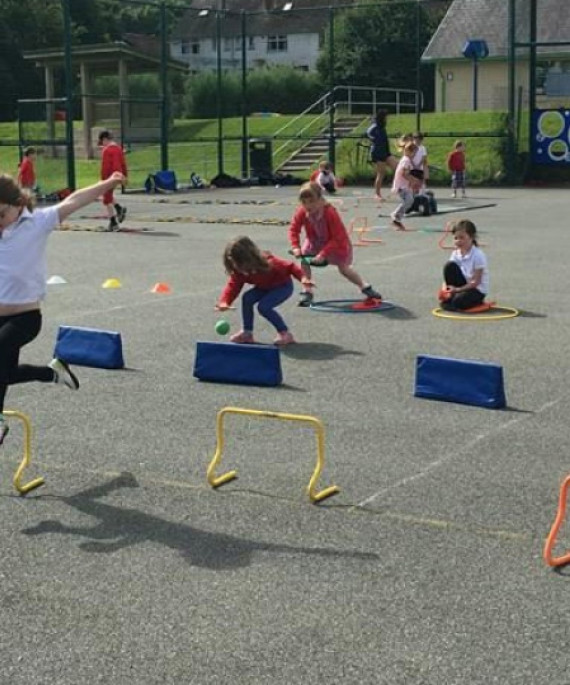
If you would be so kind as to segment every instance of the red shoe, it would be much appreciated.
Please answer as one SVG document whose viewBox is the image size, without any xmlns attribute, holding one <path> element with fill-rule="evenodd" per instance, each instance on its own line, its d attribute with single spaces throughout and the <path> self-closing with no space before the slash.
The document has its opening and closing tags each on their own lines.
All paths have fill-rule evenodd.
<svg viewBox="0 0 570 685">
<path fill-rule="evenodd" d="M 292 334 L 288 331 L 282 331 L 284 332 L 279 332 L 277 337 L 275 338 L 274 343 L 275 345 L 280 346 L 288 345 L 296 342 Z"/>
</svg>

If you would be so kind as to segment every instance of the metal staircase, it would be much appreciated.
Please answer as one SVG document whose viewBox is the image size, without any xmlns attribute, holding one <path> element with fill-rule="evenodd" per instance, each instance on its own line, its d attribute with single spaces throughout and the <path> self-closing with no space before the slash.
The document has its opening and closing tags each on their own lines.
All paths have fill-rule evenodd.
<svg viewBox="0 0 570 685">
<path fill-rule="evenodd" d="M 356 86 L 335 86 L 332 91 L 325 93 L 305 110 L 274 133 L 273 141 L 278 144 L 273 150 L 272 159 L 280 161 L 273 164 L 273 168 L 280 174 L 305 174 L 320 161 L 329 157 L 331 107 L 334 108 L 334 138 L 335 142 L 351 135 L 364 123 L 370 122 L 379 108 L 386 109 L 397 114 L 419 112 L 421 107 L 421 92 L 413 90 Z"/>
<path fill-rule="evenodd" d="M 295 175 L 317 166 L 320 161 L 328 159 L 329 153 L 329 129 L 328 126 L 294 152 L 277 170 L 279 174 L 290 174 Z M 367 118 L 360 115 L 340 116 L 334 123 L 334 134 L 337 141 L 351 134 Z"/>
</svg>

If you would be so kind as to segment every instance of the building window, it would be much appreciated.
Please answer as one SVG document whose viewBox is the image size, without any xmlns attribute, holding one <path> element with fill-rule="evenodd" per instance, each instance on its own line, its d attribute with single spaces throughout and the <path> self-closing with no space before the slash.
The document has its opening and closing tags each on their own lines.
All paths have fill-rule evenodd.
<svg viewBox="0 0 570 685">
<path fill-rule="evenodd" d="M 182 54 L 189 54 L 190 50 L 190 46 L 188 41 L 181 41 L 180 48 L 181 55 Z"/>
<path fill-rule="evenodd" d="M 248 49 L 250 50 L 254 50 L 255 48 L 255 37 L 253 36 L 249 36 L 248 39 Z"/>
<path fill-rule="evenodd" d="M 224 38 L 224 51 L 232 51 L 233 49 L 233 38 Z"/>
<path fill-rule="evenodd" d="M 200 43 L 197 41 L 193 41 L 191 45 L 191 50 L 192 54 L 196 54 L 195 55 L 200 53 Z"/>
<path fill-rule="evenodd" d="M 268 36 L 267 45 L 267 52 L 283 52 L 287 51 L 287 35 L 274 35 L 272 36 Z"/>
</svg>

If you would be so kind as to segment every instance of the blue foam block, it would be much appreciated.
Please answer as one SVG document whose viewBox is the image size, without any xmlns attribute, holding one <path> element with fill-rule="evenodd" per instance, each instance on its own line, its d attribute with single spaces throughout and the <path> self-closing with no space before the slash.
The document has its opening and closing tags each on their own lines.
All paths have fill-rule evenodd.
<svg viewBox="0 0 570 685">
<path fill-rule="evenodd" d="M 419 355 L 416 361 L 415 396 L 418 397 L 460 403 L 495 409 L 505 408 L 506 404 L 502 367 L 496 364 L 483 362 L 424 355 Z"/>
<path fill-rule="evenodd" d="M 276 386 L 282 384 L 282 375 L 279 351 L 277 347 L 259 345 L 207 342 L 197 342 L 194 370 L 194 376 L 199 379 L 205 381 L 264 386 Z"/>
<path fill-rule="evenodd" d="M 54 356 L 71 364 L 98 368 L 113 369 L 124 368 L 121 334 L 117 332 L 89 328 L 60 326 L 57 335 Z"/>
</svg>

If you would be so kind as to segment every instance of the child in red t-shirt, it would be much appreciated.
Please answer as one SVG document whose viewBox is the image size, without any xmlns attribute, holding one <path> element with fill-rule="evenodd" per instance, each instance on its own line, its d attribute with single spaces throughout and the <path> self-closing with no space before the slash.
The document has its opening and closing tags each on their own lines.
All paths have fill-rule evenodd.
<svg viewBox="0 0 570 685">
<path fill-rule="evenodd" d="M 452 191 L 452 196 L 454 199 L 457 195 L 457 189 L 460 188 L 462 192 L 462 197 L 466 197 L 465 180 L 465 170 L 466 166 L 465 151 L 466 147 L 463 141 L 459 140 L 455 142 L 453 150 L 449 154 L 447 160 L 448 169 L 452 175 L 451 183 Z"/>
<path fill-rule="evenodd" d="M 32 147 L 27 147 L 24 151 L 22 160 L 19 166 L 18 175 L 18 183 L 20 187 L 31 191 L 35 190 L 36 186 L 35 159 L 36 161 L 36 148 Z"/>
<path fill-rule="evenodd" d="M 246 344 L 255 342 L 253 336 L 254 306 L 257 302 L 258 312 L 273 325 L 279 334 L 273 343 L 277 345 L 285 345 L 296 342 L 280 314 L 276 311 L 276 307 L 291 297 L 293 293 L 292 276 L 308 286 L 312 285 L 296 262 L 284 260 L 260 249 L 248 236 L 241 236 L 227 244 L 223 258 L 225 268 L 229 278 L 220 296 L 216 309 L 223 311 L 229 309 L 232 303 L 237 297 L 246 283 L 254 285 L 242 297 L 243 330 L 229 338 L 232 342 Z"/>
<path fill-rule="evenodd" d="M 322 188 L 314 181 L 302 185 L 299 192 L 300 205 L 292 217 L 288 233 L 292 253 L 297 257 L 305 256 L 312 257 L 311 261 L 314 266 L 335 265 L 341 275 L 358 287 L 367 298 L 381 299 L 381 295 L 370 284 L 366 284 L 352 266 L 353 253 L 351 241 L 345 226 L 337 210 L 323 198 Z M 305 287 L 301 293 L 298 306 L 309 307 L 314 297 L 311 288 Z M 311 279 L 311 266 L 303 260 L 301 267 L 307 279 Z M 303 242 L 301 236 L 304 230 L 305 236 Z"/>
<path fill-rule="evenodd" d="M 125 156 L 122 147 L 115 142 L 110 131 L 104 130 L 98 135 L 98 144 L 102 148 L 101 159 L 101 172 L 100 177 L 102 181 L 108 178 L 115 172 L 121 172 L 126 179 L 128 174 Z M 109 221 L 108 231 L 116 231 L 120 229 L 119 224 L 123 222 L 127 213 L 127 209 L 115 201 L 113 192 L 112 190 L 105 193 L 102 199 Z"/>
</svg>

